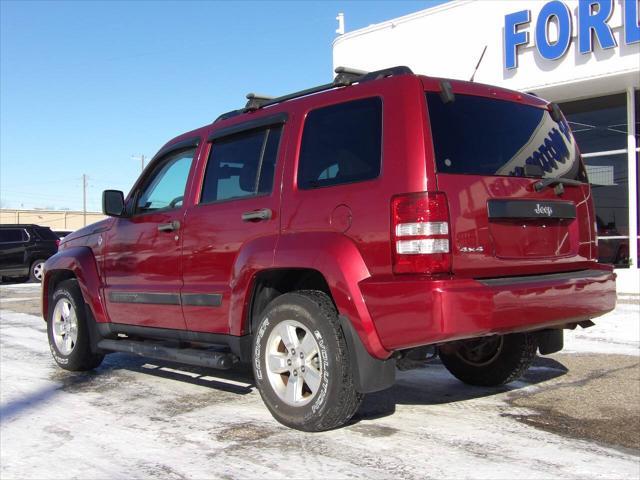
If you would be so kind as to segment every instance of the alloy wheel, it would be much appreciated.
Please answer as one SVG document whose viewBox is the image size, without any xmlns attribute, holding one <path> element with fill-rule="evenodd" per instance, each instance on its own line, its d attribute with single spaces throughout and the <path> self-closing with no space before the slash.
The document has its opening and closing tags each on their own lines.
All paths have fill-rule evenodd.
<svg viewBox="0 0 640 480">
<path fill-rule="evenodd" d="M 33 275 L 35 279 L 41 282 L 43 277 L 44 269 L 44 262 L 37 262 L 33 267 Z"/>
<path fill-rule="evenodd" d="M 267 341 L 266 356 L 267 373 L 271 386 L 280 399 L 288 405 L 299 407 L 308 404 L 317 394 L 320 388 L 323 370 L 318 343 L 311 331 L 299 322 L 292 320 L 284 320 L 277 325 L 271 333 Z"/>
<path fill-rule="evenodd" d="M 60 298 L 56 304 L 53 311 L 52 320 L 53 339 L 56 347 L 60 353 L 66 356 L 71 354 L 77 342 L 78 334 L 78 321 L 75 309 L 69 300 L 65 298 Z"/>
</svg>

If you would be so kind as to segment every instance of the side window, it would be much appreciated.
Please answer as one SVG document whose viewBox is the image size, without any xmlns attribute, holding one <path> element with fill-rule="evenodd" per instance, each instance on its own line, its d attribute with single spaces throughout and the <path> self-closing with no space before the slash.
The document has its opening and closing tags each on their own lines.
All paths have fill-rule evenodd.
<svg viewBox="0 0 640 480">
<path fill-rule="evenodd" d="M 7 243 L 20 242 L 24 241 L 28 239 L 27 233 L 22 229 L 0 229 L 0 243 Z"/>
<path fill-rule="evenodd" d="M 282 125 L 264 129 L 248 131 L 237 134 L 214 141 L 206 168 L 200 203 L 207 203 L 224 200 L 269 194 L 272 190 L 279 143 L 282 130 Z"/>
<path fill-rule="evenodd" d="M 55 241 L 59 239 L 57 235 L 49 228 L 36 227 L 33 230 L 38 238 L 42 240 L 53 241 Z"/>
<path fill-rule="evenodd" d="M 136 207 L 136 213 L 144 213 L 161 210 L 168 210 L 182 206 L 187 181 L 191 165 L 195 152 L 195 148 L 190 149 L 171 154 L 160 162 L 149 178 L 139 195 Z"/>
<path fill-rule="evenodd" d="M 374 179 L 380 174 L 382 137 L 382 102 L 380 98 L 368 98 L 317 109 L 312 111 L 307 115 L 302 138 L 298 170 L 298 188 L 308 189 Z"/>
</svg>

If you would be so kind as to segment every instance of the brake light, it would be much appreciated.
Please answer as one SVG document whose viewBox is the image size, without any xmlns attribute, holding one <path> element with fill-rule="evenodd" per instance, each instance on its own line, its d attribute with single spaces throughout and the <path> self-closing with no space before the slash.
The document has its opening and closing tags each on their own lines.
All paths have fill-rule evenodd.
<svg viewBox="0 0 640 480">
<path fill-rule="evenodd" d="M 55 242 L 56 242 L 56 246 L 59 247 L 60 245 L 60 239 L 56 239 Z"/>
<path fill-rule="evenodd" d="M 448 205 L 446 195 L 442 192 L 420 192 L 393 197 L 391 207 L 392 215 L 393 267 L 394 273 L 423 273 L 432 274 L 450 272 L 451 266 L 449 216 Z"/>
</svg>

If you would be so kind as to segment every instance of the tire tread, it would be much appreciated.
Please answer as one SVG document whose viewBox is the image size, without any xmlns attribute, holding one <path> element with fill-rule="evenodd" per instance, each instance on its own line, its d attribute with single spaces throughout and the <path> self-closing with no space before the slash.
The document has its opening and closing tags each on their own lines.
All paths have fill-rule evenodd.
<svg viewBox="0 0 640 480">
<path fill-rule="evenodd" d="M 342 377 L 340 381 L 345 385 L 343 397 L 337 399 L 334 404 L 321 419 L 318 423 L 317 426 L 320 431 L 333 429 L 343 425 L 354 416 L 365 396 L 356 390 L 350 364 L 348 348 L 338 318 L 336 309 L 333 303 L 327 294 L 321 291 L 315 290 L 302 290 L 297 292 L 298 294 L 306 297 L 318 305 L 318 306 L 332 326 L 337 342 L 340 347 L 338 352 L 340 364 L 348 367 L 342 370 Z"/>
</svg>

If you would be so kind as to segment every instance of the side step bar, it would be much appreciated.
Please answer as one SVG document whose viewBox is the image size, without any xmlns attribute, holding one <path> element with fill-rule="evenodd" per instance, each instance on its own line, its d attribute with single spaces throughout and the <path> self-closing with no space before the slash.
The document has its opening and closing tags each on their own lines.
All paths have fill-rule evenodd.
<svg viewBox="0 0 640 480">
<path fill-rule="evenodd" d="M 131 353 L 140 356 L 158 360 L 174 361 L 180 363 L 191 365 L 224 370 L 232 368 L 238 362 L 238 358 L 234 354 L 226 352 L 220 352 L 213 350 L 203 350 L 188 348 L 179 348 L 169 347 L 157 343 L 128 340 L 124 339 L 120 340 L 103 339 L 98 342 L 97 347 L 103 350 L 108 351 Z"/>
</svg>

